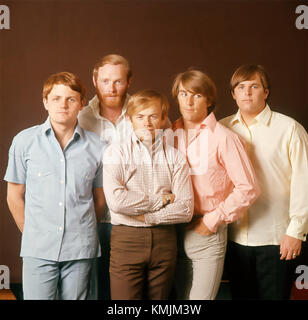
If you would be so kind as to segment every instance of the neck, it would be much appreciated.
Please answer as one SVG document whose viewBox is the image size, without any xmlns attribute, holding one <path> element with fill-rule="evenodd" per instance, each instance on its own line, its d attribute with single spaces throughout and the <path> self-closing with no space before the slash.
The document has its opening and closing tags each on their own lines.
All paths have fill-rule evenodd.
<svg viewBox="0 0 308 320">
<path fill-rule="evenodd" d="M 99 107 L 100 111 L 100 115 L 115 124 L 119 117 L 121 116 L 124 104 L 125 99 L 124 101 L 122 101 L 120 105 L 115 107 L 110 107 L 106 105 L 102 104 L 102 102 L 100 102 Z"/>
<path fill-rule="evenodd" d="M 52 123 L 52 121 L 51 121 L 51 125 L 55 134 L 55 136 L 61 147 L 64 150 L 68 142 L 72 137 L 74 132 L 77 121 L 75 121 L 75 123 L 69 126 L 55 123 Z"/>
<path fill-rule="evenodd" d="M 241 110 L 241 112 L 240 110 L 241 116 L 246 125 L 248 126 L 254 121 L 255 117 L 263 111 L 266 105 L 266 104 L 259 110 L 257 111 L 259 112 L 251 113 L 246 113 Z"/>
</svg>

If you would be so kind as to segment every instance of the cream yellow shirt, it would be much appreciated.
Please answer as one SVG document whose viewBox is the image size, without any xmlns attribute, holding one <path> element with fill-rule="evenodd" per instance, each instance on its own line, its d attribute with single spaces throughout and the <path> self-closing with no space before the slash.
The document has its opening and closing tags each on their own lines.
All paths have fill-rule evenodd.
<svg viewBox="0 0 308 320">
<path fill-rule="evenodd" d="M 243 122 L 239 111 L 234 115 L 225 118 L 219 121 L 244 138 L 246 142 L 247 152 L 254 167 L 261 191 L 259 198 L 254 202 L 243 217 L 229 226 L 229 239 L 243 245 L 255 246 L 266 245 L 279 245 L 282 238 L 285 234 L 305 241 L 308 229 L 308 136 L 306 130 L 291 117 L 272 111 L 267 104 L 263 111 L 256 116 L 253 122 L 248 126 Z"/>
</svg>

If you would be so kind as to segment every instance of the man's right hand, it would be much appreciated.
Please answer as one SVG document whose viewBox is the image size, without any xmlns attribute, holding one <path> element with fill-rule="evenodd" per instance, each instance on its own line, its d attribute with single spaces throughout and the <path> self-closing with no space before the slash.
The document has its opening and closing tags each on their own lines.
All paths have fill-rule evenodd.
<svg viewBox="0 0 308 320">
<path fill-rule="evenodd" d="M 163 199 L 163 206 L 165 206 L 169 204 L 174 202 L 175 198 L 175 195 L 171 193 L 167 193 L 169 194 L 164 194 L 162 195 Z"/>
</svg>

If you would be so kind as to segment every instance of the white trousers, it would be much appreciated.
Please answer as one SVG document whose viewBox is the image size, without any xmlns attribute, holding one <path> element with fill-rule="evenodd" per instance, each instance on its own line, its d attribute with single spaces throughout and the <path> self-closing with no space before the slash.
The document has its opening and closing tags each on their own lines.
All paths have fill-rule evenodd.
<svg viewBox="0 0 308 320">
<path fill-rule="evenodd" d="M 177 268 L 176 267 L 175 284 L 176 294 L 178 299 L 201 300 L 214 300 L 218 292 L 223 272 L 227 241 L 227 225 L 221 225 L 215 234 L 208 236 L 202 236 L 192 230 L 185 231 L 183 230 L 177 233 L 179 238 Z"/>
</svg>

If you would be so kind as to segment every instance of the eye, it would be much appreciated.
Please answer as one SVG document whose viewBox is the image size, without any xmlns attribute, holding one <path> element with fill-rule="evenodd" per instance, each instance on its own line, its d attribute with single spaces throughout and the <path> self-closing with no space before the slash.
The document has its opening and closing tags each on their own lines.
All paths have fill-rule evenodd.
<svg viewBox="0 0 308 320">
<path fill-rule="evenodd" d="M 71 97 L 71 98 L 68 99 L 69 102 L 76 102 L 76 99 Z"/>
<path fill-rule="evenodd" d="M 256 84 L 254 85 L 252 85 L 253 90 L 254 89 L 258 89 L 260 87 Z"/>
<path fill-rule="evenodd" d="M 151 115 L 151 118 L 155 120 L 159 117 L 156 115 Z"/>
<path fill-rule="evenodd" d="M 107 79 L 103 79 L 102 82 L 105 86 L 106 85 L 109 83 L 109 80 Z"/>
<path fill-rule="evenodd" d="M 116 83 L 117 85 L 121 85 L 122 84 L 122 80 L 117 80 Z"/>
<path fill-rule="evenodd" d="M 201 94 L 194 94 L 194 99 L 198 99 L 202 97 Z"/>
<path fill-rule="evenodd" d="M 182 91 L 180 91 L 179 94 L 179 96 L 184 97 L 188 96 L 187 95 L 186 92 Z"/>
</svg>

